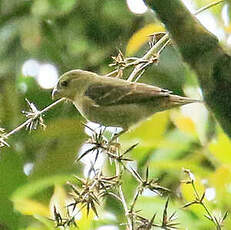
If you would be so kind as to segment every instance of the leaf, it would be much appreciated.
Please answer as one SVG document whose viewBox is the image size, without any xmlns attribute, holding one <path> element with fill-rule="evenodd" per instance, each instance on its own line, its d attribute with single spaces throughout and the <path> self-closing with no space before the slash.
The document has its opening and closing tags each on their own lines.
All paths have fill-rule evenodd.
<svg viewBox="0 0 231 230">
<path fill-rule="evenodd" d="M 183 198 L 184 198 L 186 204 L 185 205 L 187 209 L 189 209 L 194 212 L 197 216 L 203 215 L 203 210 L 200 205 L 197 204 L 197 203 L 190 205 L 189 204 L 194 201 L 196 200 L 196 195 L 191 184 L 181 183 L 181 186 L 180 186 Z M 202 185 L 201 180 L 198 176 L 194 182 L 195 187 L 197 192 L 198 193 L 200 198 L 203 197 L 204 191 L 205 193 L 205 188 L 203 184 Z"/>
<path fill-rule="evenodd" d="M 217 139 L 214 139 L 209 145 L 209 149 L 210 151 L 220 162 L 225 163 L 231 163 L 231 155 L 230 157 L 231 149 L 231 142 L 229 138 L 223 131 L 220 127 L 219 127 L 217 131 Z"/>
<path fill-rule="evenodd" d="M 154 33 L 155 32 L 161 32 L 165 31 L 163 27 L 159 24 L 155 23 L 151 24 L 149 24 L 144 27 L 133 34 L 128 43 L 126 51 L 126 55 L 129 56 L 134 55 L 141 47 L 144 44 L 149 40 L 149 35 Z"/>
<path fill-rule="evenodd" d="M 181 183 L 181 189 L 183 198 L 188 202 L 190 202 L 194 200 L 195 200 L 195 194 L 193 188 L 191 184 Z M 203 184 L 201 183 L 201 179 L 197 176 L 195 181 L 194 182 L 196 189 L 200 197 L 204 194 L 205 188 Z"/>
<path fill-rule="evenodd" d="M 230 197 L 230 194 L 227 192 L 230 192 L 231 176 L 231 164 L 225 164 L 223 165 L 222 165 L 218 168 L 216 170 L 211 176 L 210 178 L 210 182 L 215 186 L 216 190 L 218 193 L 219 194 L 217 198 L 225 201 L 226 199 L 226 198 Z"/>
<path fill-rule="evenodd" d="M 195 137 L 197 136 L 196 128 L 194 123 L 192 119 L 189 117 L 184 115 L 178 111 L 177 112 L 176 110 L 171 112 L 171 119 L 178 129 L 185 133 L 189 134 Z"/>
<path fill-rule="evenodd" d="M 17 188 L 11 197 L 11 200 L 15 202 L 23 200 L 32 196 L 38 193 L 47 188 L 56 184 L 62 184 L 66 183 L 66 181 L 70 180 L 72 176 L 70 175 L 55 175 L 53 176 L 49 176 L 41 179 L 35 180 L 34 181 L 21 186 Z"/>
<path fill-rule="evenodd" d="M 34 215 L 33 215 L 35 219 L 36 219 L 42 223 L 47 227 L 46 230 L 53 230 L 58 229 L 54 227 L 54 223 L 46 217 L 36 214 Z M 31 230 L 38 230 L 36 229 L 40 230 L 41 228 L 41 226 L 40 226 L 37 228 L 29 227 L 26 229 Z"/>
<path fill-rule="evenodd" d="M 74 7 L 77 1 L 75 0 L 70 0 L 66 1 L 62 0 L 37 0 L 36 2 L 35 0 L 32 6 L 32 14 L 34 14 L 36 16 L 49 16 L 49 17 L 53 16 L 57 16 L 62 15 L 71 11 Z"/>
<path fill-rule="evenodd" d="M 49 208 L 42 204 L 42 203 L 35 200 L 29 199 L 25 198 L 27 199 L 16 200 L 14 203 L 14 205 L 15 209 L 25 215 L 32 215 L 37 214 L 41 216 L 48 217 L 50 215 L 49 210 Z"/>
<path fill-rule="evenodd" d="M 56 207 L 58 211 L 61 215 L 62 216 L 67 216 L 67 208 L 66 210 L 67 203 L 66 203 L 68 199 L 67 195 L 63 187 L 59 185 L 55 185 L 54 193 L 53 194 L 50 200 L 50 209 L 52 213 L 53 211 L 54 206 Z"/>
<path fill-rule="evenodd" d="M 136 143 L 137 142 L 144 147 L 154 147 L 158 146 L 160 140 L 163 139 L 168 123 L 169 117 L 169 111 L 164 111 L 166 112 L 162 112 L 154 114 L 153 116 L 139 124 L 139 125 L 130 131 L 121 136 L 122 143 L 128 141 L 129 147 L 131 144 L 131 139 L 136 140 Z"/>
<path fill-rule="evenodd" d="M 0 229 L 20 229 L 19 222 L 22 217 L 18 212 L 15 212 L 12 201 L 9 199 L 14 191 L 21 186 L 26 183 L 27 179 L 25 174 L 24 174 L 22 169 L 23 167 L 22 155 L 12 149 L 14 148 L 6 148 L 1 150 L 0 155 L 0 197 Z"/>
<path fill-rule="evenodd" d="M 203 167 L 197 166 L 199 165 L 195 162 L 194 162 L 187 160 L 162 160 L 160 161 L 153 161 L 150 165 L 150 169 L 155 171 L 160 170 L 169 172 L 171 170 L 175 172 L 177 172 L 178 171 L 180 175 L 180 173 L 183 168 L 190 168 L 191 171 L 198 173 L 195 175 L 199 175 L 201 177 L 207 177 L 211 174 L 209 174 L 209 170 L 207 170 Z M 152 172 L 151 173 L 152 175 Z"/>
<path fill-rule="evenodd" d="M 230 24 L 226 26 L 225 27 L 225 31 L 228 35 L 229 34 L 231 33 L 231 24 Z"/>
<path fill-rule="evenodd" d="M 185 152 L 191 152 L 193 151 L 192 146 L 192 144 L 194 140 L 190 135 L 183 134 L 180 130 L 176 129 L 175 129 L 167 131 L 164 139 L 160 140 L 159 139 L 159 144 L 157 149 L 156 149 L 154 154 L 153 159 L 158 160 L 164 160 L 164 161 L 172 159 L 172 160 L 185 156 Z"/>
<path fill-rule="evenodd" d="M 220 4 L 218 4 L 206 10 L 207 11 L 213 12 L 213 15 L 219 17 L 220 17 L 221 11 L 224 4 L 222 3 Z M 199 0 L 195 0 L 195 3 L 198 9 L 197 10 L 210 4 L 215 2 L 217 1 L 211 0 L 202 0 L 204 1 Z"/>
<path fill-rule="evenodd" d="M 85 134 L 79 120 L 72 118 L 57 118 L 59 119 L 54 119 L 48 123 L 45 131 L 41 130 L 38 130 L 31 135 L 26 136 L 30 140 L 28 148 L 30 148 L 36 155 L 38 154 L 34 163 L 34 167 L 29 179 L 31 180 L 35 180 L 53 175 L 69 173 L 76 172 L 76 165 L 72 163 L 75 162 L 76 156 L 83 142 Z M 80 167 L 77 168 L 80 170 Z"/>
<path fill-rule="evenodd" d="M 90 229 L 92 222 L 95 217 L 95 215 L 93 211 L 92 210 L 92 209 L 89 210 L 89 214 L 87 211 L 87 208 L 86 207 L 82 209 L 81 212 L 81 217 L 77 222 L 79 229 L 83 229 L 86 230 Z"/>
<path fill-rule="evenodd" d="M 69 1 L 61 0 L 49 0 L 49 2 L 51 10 L 54 10 L 51 8 L 55 8 L 55 10 L 61 11 L 58 13 L 66 13 L 72 10 L 78 1 L 76 0 L 67 0 Z"/>
</svg>

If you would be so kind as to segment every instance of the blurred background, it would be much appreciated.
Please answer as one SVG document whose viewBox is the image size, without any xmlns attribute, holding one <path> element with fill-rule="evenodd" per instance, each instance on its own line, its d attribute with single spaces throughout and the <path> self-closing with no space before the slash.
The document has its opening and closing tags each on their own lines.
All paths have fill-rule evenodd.
<svg viewBox="0 0 231 230">
<path fill-rule="evenodd" d="M 25 98 L 34 103 L 39 110 L 52 103 L 51 91 L 60 75 L 69 70 L 79 68 L 105 74 L 113 70 L 109 65 L 112 61 L 111 57 L 117 55 L 119 49 L 127 57 L 141 57 L 149 50 L 148 35 L 165 30 L 158 20 L 154 12 L 146 8 L 142 0 L 94 0 L 90 1 L 76 0 L 0 0 L 0 126 L 7 132 L 13 129 L 27 118 L 21 112 L 29 110 Z M 210 112 L 201 104 L 194 104 L 156 114 L 150 119 L 144 122 L 121 138 L 121 148 L 126 149 L 132 144 L 139 142 L 139 145 L 128 155 L 135 161 L 131 164 L 142 176 L 148 164 L 150 168 L 150 177 L 159 178 L 160 184 L 172 190 L 170 197 L 170 209 L 177 212 L 180 229 L 196 229 L 204 230 L 215 229 L 212 222 L 204 217 L 205 211 L 199 206 L 191 206 L 186 209 L 180 209 L 184 204 L 193 200 L 192 186 L 180 183 L 184 177 L 182 168 L 190 169 L 195 177 L 196 184 L 201 194 L 205 191 L 206 203 L 211 211 L 219 216 L 231 210 L 231 142 L 216 122 Z M 43 118 L 47 126 L 45 130 L 39 128 L 30 132 L 22 130 L 9 138 L 10 147 L 0 148 L 0 229 L 26 229 L 31 230 L 44 229 L 54 229 L 55 224 L 47 218 L 52 218 L 53 206 L 56 205 L 61 213 L 70 200 L 66 183 L 73 174 L 84 177 L 90 161 L 89 156 L 84 157 L 82 163 L 75 163 L 75 159 L 89 137 L 87 132 L 81 124 L 84 120 L 71 104 L 61 103 L 46 113 Z M 195 74 L 183 62 L 176 48 L 169 46 L 161 54 L 159 64 L 150 67 L 139 81 L 169 89 L 176 94 L 202 99 L 202 95 Z M 87 217 L 83 210 L 76 218 L 79 229 L 115 230 L 126 228 L 121 224 L 126 221 L 121 204 L 114 199 L 106 200 L 101 208 L 99 206 L 99 218 L 95 218 L 93 213 Z M 231 44 L 230 4 L 226 1 L 196 16 L 206 28 L 218 37 L 221 45 L 229 52 Z M 138 200 L 136 210 L 141 209 L 143 216 L 150 218 L 156 211 L 157 220 L 161 219 L 166 197 L 161 197 L 147 190 Z M 123 187 L 128 203 L 132 199 L 137 182 L 128 172 Z M 185 4 L 192 13 L 213 1 L 209 0 L 184 0 Z M 99 157 L 96 167 L 103 167 L 107 174 L 111 175 L 115 168 L 103 157 Z M 231 221 L 229 216 L 225 223 L 225 229 L 231 229 Z M 97 126 L 91 123 L 91 127 Z"/>
</svg>

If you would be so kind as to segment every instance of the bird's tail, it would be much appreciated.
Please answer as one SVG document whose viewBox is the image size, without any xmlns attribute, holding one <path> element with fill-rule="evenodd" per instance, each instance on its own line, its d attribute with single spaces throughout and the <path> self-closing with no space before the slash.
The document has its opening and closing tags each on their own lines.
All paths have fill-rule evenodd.
<svg viewBox="0 0 231 230">
<path fill-rule="evenodd" d="M 169 98 L 172 103 L 172 105 L 178 106 L 187 104 L 192 103 L 203 103 L 203 101 L 201 100 L 193 99 L 186 97 L 184 97 L 176 95 L 169 95 Z"/>
</svg>

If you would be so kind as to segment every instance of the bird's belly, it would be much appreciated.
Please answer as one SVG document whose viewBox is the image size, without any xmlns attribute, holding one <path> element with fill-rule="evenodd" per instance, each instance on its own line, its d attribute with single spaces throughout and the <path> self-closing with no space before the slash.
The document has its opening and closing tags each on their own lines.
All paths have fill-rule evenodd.
<svg viewBox="0 0 231 230">
<path fill-rule="evenodd" d="M 150 116 L 154 113 L 153 111 L 149 111 L 151 107 L 143 106 L 138 106 L 134 104 L 123 104 L 125 105 L 105 106 L 95 106 L 83 107 L 86 108 L 82 111 L 85 117 L 89 120 L 94 122 L 99 123 L 105 126 L 109 126 L 122 127 L 123 129 L 127 129 L 131 126 L 145 119 Z"/>
</svg>

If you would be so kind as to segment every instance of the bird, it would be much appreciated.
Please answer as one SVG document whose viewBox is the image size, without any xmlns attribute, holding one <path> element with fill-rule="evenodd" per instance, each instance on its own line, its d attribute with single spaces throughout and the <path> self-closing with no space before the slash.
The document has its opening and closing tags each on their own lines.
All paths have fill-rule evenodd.
<svg viewBox="0 0 231 230">
<path fill-rule="evenodd" d="M 172 91 L 143 83 L 132 82 L 114 77 L 99 75 L 93 72 L 76 69 L 77 70 L 72 70 L 65 73 L 60 77 L 52 92 L 52 98 L 56 99 L 64 97 L 72 102 L 83 117 L 88 121 L 94 122 L 107 127 L 119 127 L 123 129 L 122 133 L 126 132 L 131 127 L 147 119 L 155 113 L 183 105 L 196 102 L 200 102 L 202 101 L 172 94 Z"/>
</svg>

